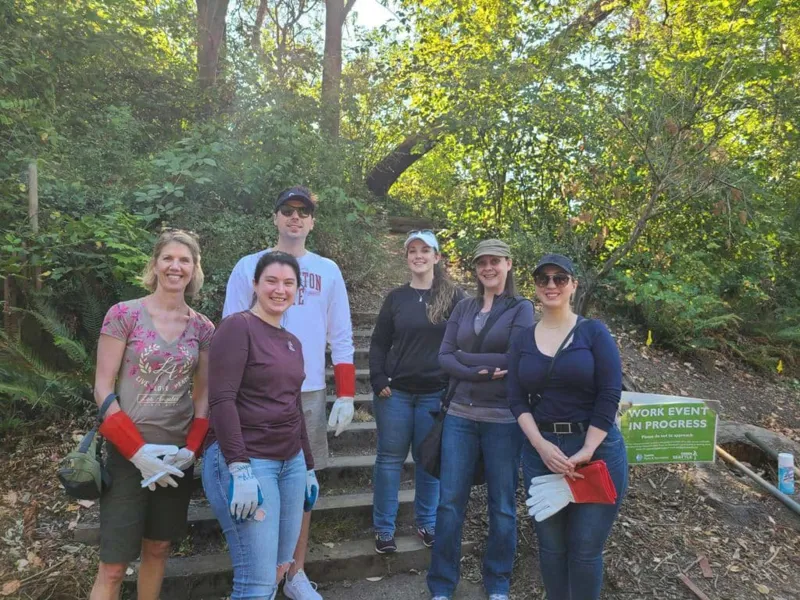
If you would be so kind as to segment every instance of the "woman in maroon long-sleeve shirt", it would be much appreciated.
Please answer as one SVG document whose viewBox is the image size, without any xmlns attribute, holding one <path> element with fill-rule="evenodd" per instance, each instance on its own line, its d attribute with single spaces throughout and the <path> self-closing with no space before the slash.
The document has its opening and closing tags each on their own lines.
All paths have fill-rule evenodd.
<svg viewBox="0 0 800 600">
<path fill-rule="evenodd" d="M 301 343 L 295 336 L 281 327 L 282 316 L 293 303 L 300 276 L 299 266 L 295 258 L 285 253 L 273 252 L 264 255 L 257 264 L 254 275 L 255 303 L 251 309 L 231 315 L 220 323 L 210 349 L 209 399 L 211 424 L 204 461 L 203 482 L 205 492 L 226 536 L 234 570 L 233 599 L 255 597 L 273 598 L 281 575 L 290 567 L 300 530 L 304 505 L 310 510 L 318 491 L 300 398 L 301 385 L 305 376 Z"/>
</svg>

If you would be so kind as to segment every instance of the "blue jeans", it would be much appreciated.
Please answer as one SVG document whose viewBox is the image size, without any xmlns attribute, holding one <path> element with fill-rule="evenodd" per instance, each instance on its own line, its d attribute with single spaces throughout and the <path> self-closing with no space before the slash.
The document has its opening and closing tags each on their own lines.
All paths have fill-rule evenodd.
<svg viewBox="0 0 800 600">
<path fill-rule="evenodd" d="M 593 503 L 583 504 L 571 504 L 551 517 L 541 522 L 534 522 L 539 544 L 539 555 L 541 572 L 548 600 L 595 600 L 600 598 L 603 578 L 603 549 L 617 515 L 627 488 L 628 477 L 626 448 L 620 431 L 614 426 L 595 452 L 592 459 L 605 461 L 617 492 L 617 501 L 615 505 Z M 532 478 L 551 473 L 530 443 L 526 439 L 522 452 L 526 494 Z M 543 432 L 544 438 L 556 445 L 569 457 L 583 446 L 585 434 L 562 435 Z"/>
<path fill-rule="evenodd" d="M 516 546 L 516 492 L 523 434 L 517 423 L 505 424 L 478 422 L 448 414 L 444 422 L 441 451 L 440 497 L 436 525 L 436 540 L 433 547 L 431 564 L 427 578 L 428 588 L 433 596 L 453 597 L 460 575 L 462 529 L 476 464 L 482 453 L 484 462 L 488 496 L 489 531 L 483 561 L 483 584 L 488 594 L 508 594 Z"/>
<path fill-rule="evenodd" d="M 377 431 L 377 454 L 373 476 L 374 489 L 373 508 L 373 523 L 376 533 L 394 534 L 396 517 L 399 505 L 398 498 L 402 468 L 410 447 L 416 465 L 415 478 L 415 514 L 417 527 L 434 527 L 436 522 L 436 510 L 439 499 L 439 481 L 424 471 L 418 463 L 418 448 L 432 426 L 434 419 L 431 413 L 438 411 L 445 390 L 426 394 L 415 394 L 393 389 L 390 398 L 382 398 L 376 395 L 373 402 Z"/>
<path fill-rule="evenodd" d="M 263 521 L 248 520 L 242 523 L 235 523 L 230 514 L 228 493 L 230 473 L 216 441 L 206 451 L 203 462 L 203 485 L 206 496 L 221 526 L 229 548 L 234 574 L 232 600 L 245 599 L 259 599 L 270 600 L 277 589 L 277 566 L 293 562 L 293 554 L 299 537 L 302 521 L 306 482 L 306 466 L 302 450 L 291 459 L 284 461 L 250 458 L 251 467 L 260 484 L 263 496 L 263 503 L 260 507 L 267 515 Z"/>
</svg>

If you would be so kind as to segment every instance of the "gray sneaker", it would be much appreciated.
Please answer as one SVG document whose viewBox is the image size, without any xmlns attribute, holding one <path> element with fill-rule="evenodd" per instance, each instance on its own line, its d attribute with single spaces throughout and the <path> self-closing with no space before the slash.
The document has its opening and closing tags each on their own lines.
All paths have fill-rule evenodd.
<svg viewBox="0 0 800 600">
<path fill-rule="evenodd" d="M 397 551 L 397 546 L 393 535 L 388 533 L 377 533 L 375 536 L 375 551 L 379 554 L 389 554 Z"/>
<path fill-rule="evenodd" d="M 316 584 L 310 581 L 303 570 L 299 570 L 291 580 L 287 578 L 284 584 L 283 593 L 286 597 L 292 600 L 322 600 L 322 596 L 316 591 Z"/>
<path fill-rule="evenodd" d="M 427 527 L 421 527 L 417 529 L 418 536 L 420 537 L 424 545 L 429 548 L 433 546 L 435 539 L 435 528 L 431 526 Z"/>
</svg>

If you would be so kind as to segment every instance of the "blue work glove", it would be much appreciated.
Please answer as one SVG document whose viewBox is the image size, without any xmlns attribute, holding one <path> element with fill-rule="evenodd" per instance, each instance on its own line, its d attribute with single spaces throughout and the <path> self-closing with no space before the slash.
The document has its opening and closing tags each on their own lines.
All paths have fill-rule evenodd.
<svg viewBox="0 0 800 600">
<path fill-rule="evenodd" d="M 307 471 L 306 488 L 305 494 L 304 509 L 305 513 L 311 511 L 317 500 L 319 493 L 319 484 L 313 469 Z"/>
<path fill-rule="evenodd" d="M 235 462 L 229 465 L 229 470 L 231 477 L 228 492 L 230 503 L 229 507 L 231 516 L 239 523 L 255 516 L 256 510 L 263 502 L 262 491 L 249 463 Z"/>
</svg>

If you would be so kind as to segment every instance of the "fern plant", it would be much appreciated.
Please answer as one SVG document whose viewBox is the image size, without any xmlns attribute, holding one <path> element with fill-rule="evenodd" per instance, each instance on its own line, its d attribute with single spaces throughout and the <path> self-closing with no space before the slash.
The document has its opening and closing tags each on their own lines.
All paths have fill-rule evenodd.
<svg viewBox="0 0 800 600">
<path fill-rule="evenodd" d="M 92 351 L 75 335 L 75 331 L 65 324 L 54 309 L 41 301 L 35 301 L 36 309 L 13 309 L 17 312 L 32 316 L 52 340 L 52 345 L 45 344 L 45 351 L 37 351 L 23 341 L 19 332 L 13 333 L 0 331 L 0 362 L 3 366 L 3 377 L 0 383 L 0 402 L 5 398 L 5 403 L 22 402 L 29 407 L 48 408 L 75 408 L 90 404 L 94 369 Z M 67 368 L 59 368 L 52 366 L 56 359 L 66 359 Z M 62 356 L 44 355 L 47 350 L 58 352 Z"/>
</svg>

